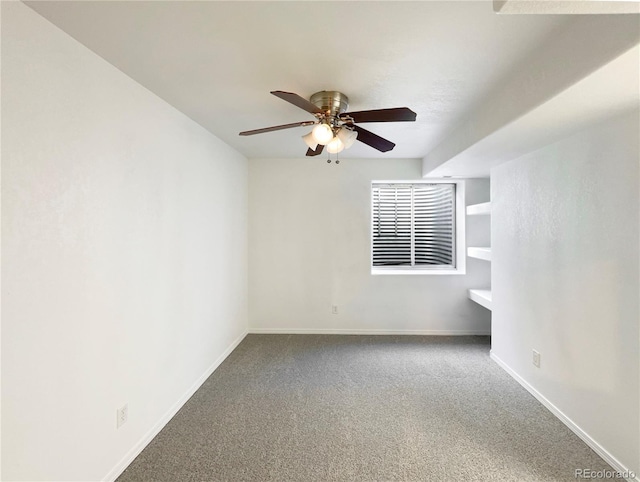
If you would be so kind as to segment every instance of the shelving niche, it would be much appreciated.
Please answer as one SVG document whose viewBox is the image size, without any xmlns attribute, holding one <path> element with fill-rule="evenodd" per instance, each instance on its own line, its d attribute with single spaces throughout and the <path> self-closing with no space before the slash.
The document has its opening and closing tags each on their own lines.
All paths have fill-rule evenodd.
<svg viewBox="0 0 640 482">
<path fill-rule="evenodd" d="M 492 294 L 490 289 L 468 289 L 468 298 L 489 310 L 492 310 Z M 467 216 L 485 215 L 490 217 L 491 211 L 491 203 L 489 202 L 466 206 L 466 212 Z M 491 247 L 467 247 L 467 256 L 491 262 Z"/>
</svg>

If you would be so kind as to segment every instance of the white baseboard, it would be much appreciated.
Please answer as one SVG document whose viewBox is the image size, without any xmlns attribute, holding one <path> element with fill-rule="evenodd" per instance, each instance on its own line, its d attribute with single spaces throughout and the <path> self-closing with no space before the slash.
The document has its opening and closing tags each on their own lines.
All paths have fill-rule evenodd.
<svg viewBox="0 0 640 482">
<path fill-rule="evenodd" d="M 206 380 L 243 340 L 249 332 L 246 331 L 236 339 L 192 385 L 160 419 L 120 461 L 116 465 L 102 480 L 106 482 L 115 481 L 129 465 L 164 427 L 200 387 Z"/>
<path fill-rule="evenodd" d="M 582 429 L 558 408 L 532 386 L 495 354 L 491 350 L 490 356 L 495 362 L 540 402 L 602 458 L 617 471 L 625 473 L 634 472 L 627 468 L 594 439 Z M 640 474 L 636 474 L 635 478 L 626 478 L 630 482 L 640 482 Z"/>
<path fill-rule="evenodd" d="M 404 330 L 378 329 L 314 329 L 270 328 L 249 328 L 249 334 L 327 334 L 350 335 L 419 335 L 442 336 L 489 336 L 491 332 L 483 330 Z"/>
</svg>

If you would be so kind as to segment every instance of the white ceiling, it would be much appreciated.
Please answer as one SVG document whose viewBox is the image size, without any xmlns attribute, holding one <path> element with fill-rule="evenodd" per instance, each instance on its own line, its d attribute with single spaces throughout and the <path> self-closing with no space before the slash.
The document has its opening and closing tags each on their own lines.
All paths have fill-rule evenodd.
<svg viewBox="0 0 640 482">
<path fill-rule="evenodd" d="M 268 2 L 80 2 L 26 2 L 28 5 L 134 79 L 189 116 L 249 158 L 293 158 L 303 156 L 306 148 L 300 137 L 310 129 L 302 127 L 250 137 L 238 137 L 239 131 L 313 119 L 309 114 L 269 94 L 272 89 L 295 92 L 306 98 L 318 90 L 340 90 L 350 97 L 350 110 L 408 106 L 417 112 L 417 123 L 379 123 L 362 126 L 398 144 L 394 150 L 384 155 L 359 142 L 341 157 L 421 158 L 433 148 L 533 47 L 566 21 L 568 17 L 540 15 L 495 15 L 491 1 L 476 1 L 381 2 Z"/>
<path fill-rule="evenodd" d="M 428 173 L 429 177 L 451 176 L 456 177 L 489 177 L 491 168 L 501 163 L 514 159 L 543 146 L 549 145 L 600 120 L 632 110 L 638 111 L 640 104 L 640 46 L 636 46 L 612 61 L 528 113 L 489 135 Z"/>
</svg>

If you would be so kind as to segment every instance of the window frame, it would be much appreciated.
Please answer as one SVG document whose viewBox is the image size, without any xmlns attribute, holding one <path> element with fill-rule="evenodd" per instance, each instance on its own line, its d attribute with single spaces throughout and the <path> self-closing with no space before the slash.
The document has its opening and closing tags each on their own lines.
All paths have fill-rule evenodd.
<svg viewBox="0 0 640 482">
<path fill-rule="evenodd" d="M 425 179 L 416 180 L 372 180 L 369 191 L 370 201 L 370 216 L 369 229 L 370 245 L 369 262 L 372 275 L 457 275 L 466 274 L 466 216 L 465 193 L 465 181 L 460 179 Z M 374 203 L 373 188 L 374 184 L 405 184 L 409 185 L 424 184 L 454 184 L 455 195 L 454 224 L 454 266 L 450 267 L 409 266 L 373 266 L 374 233 L 374 222 L 373 207 Z"/>
</svg>

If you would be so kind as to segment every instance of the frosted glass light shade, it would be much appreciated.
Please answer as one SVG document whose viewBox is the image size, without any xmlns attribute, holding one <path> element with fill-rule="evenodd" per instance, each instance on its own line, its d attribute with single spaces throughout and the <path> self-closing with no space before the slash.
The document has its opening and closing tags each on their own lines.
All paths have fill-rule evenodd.
<svg viewBox="0 0 640 482">
<path fill-rule="evenodd" d="M 339 131 L 338 136 L 337 136 L 344 145 L 344 148 L 348 149 L 353 145 L 357 137 L 357 132 L 344 128 Z"/>
<path fill-rule="evenodd" d="M 332 154 L 338 153 L 342 151 L 345 147 L 341 140 L 337 137 L 335 137 L 328 143 L 327 147 L 327 151 Z"/>
<path fill-rule="evenodd" d="M 320 124 L 316 125 L 312 131 L 313 137 L 318 144 L 323 145 L 327 145 L 333 138 L 333 132 L 330 126 L 321 122 Z"/>
<path fill-rule="evenodd" d="M 318 144 L 313 135 L 313 132 L 310 132 L 306 135 L 302 136 L 302 138 L 308 147 L 313 150 L 316 150 Z"/>
</svg>

